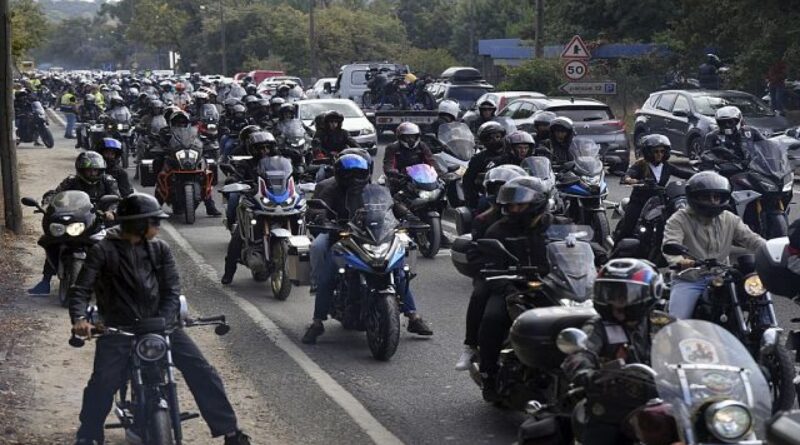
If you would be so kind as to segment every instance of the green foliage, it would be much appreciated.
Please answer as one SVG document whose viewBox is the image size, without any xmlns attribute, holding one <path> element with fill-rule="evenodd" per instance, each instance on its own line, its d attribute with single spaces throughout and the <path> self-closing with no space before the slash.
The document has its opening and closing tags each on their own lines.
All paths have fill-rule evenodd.
<svg viewBox="0 0 800 445">
<path fill-rule="evenodd" d="M 32 0 L 13 0 L 10 5 L 11 37 L 11 46 L 12 56 L 18 61 L 31 50 L 39 46 L 45 41 L 47 33 L 47 22 L 40 5 Z"/>
<path fill-rule="evenodd" d="M 127 39 L 135 41 L 139 41 L 154 48 L 172 49 L 180 51 L 188 42 L 181 38 L 183 28 L 188 24 L 190 17 L 186 11 L 177 7 L 168 0 L 137 0 L 135 4 L 134 17 L 127 31 Z"/>
<path fill-rule="evenodd" d="M 419 76 L 421 74 L 428 74 L 434 77 L 438 77 L 440 73 L 450 66 L 458 65 L 458 61 L 445 49 L 423 49 L 412 47 L 408 47 L 399 55 L 398 59 L 412 68 L 413 72 Z"/>
<path fill-rule="evenodd" d="M 480 62 L 477 53 L 479 39 L 505 38 L 509 37 L 508 30 L 513 29 L 519 29 L 519 24 L 526 23 L 533 27 L 533 14 L 529 6 L 523 5 L 515 0 L 454 0 L 454 4 L 450 6 L 451 16 L 449 23 L 451 29 L 450 48 L 451 54 L 457 54 L 461 60 L 469 64 L 476 65 Z"/>
<path fill-rule="evenodd" d="M 655 33 L 668 29 L 670 20 L 678 18 L 683 21 L 686 17 L 678 14 L 677 4 L 680 0 L 607 0 L 601 1 L 563 0 L 556 2 L 546 2 L 551 11 L 549 19 L 561 26 L 552 30 L 556 33 L 547 35 L 551 42 L 565 41 L 573 35 L 578 34 L 587 39 L 597 39 L 613 41 L 630 41 L 649 42 Z M 716 2 L 705 2 L 716 9 Z"/>
<path fill-rule="evenodd" d="M 563 82 L 562 78 L 560 61 L 553 59 L 533 59 L 518 66 L 507 69 L 506 74 L 506 80 L 499 85 L 499 90 L 522 90 L 535 91 L 547 94 L 558 94 L 558 86 Z"/>
</svg>

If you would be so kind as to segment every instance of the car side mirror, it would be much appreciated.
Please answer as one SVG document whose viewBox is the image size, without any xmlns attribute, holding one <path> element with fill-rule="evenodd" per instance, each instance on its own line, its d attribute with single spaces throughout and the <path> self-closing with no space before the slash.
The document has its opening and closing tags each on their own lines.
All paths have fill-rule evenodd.
<svg viewBox="0 0 800 445">
<path fill-rule="evenodd" d="M 673 110 L 672 114 L 677 117 L 689 117 L 690 115 L 690 111 L 686 109 L 675 109 L 677 110 Z"/>
<path fill-rule="evenodd" d="M 672 244 L 665 244 L 662 249 L 663 253 L 668 255 L 679 256 L 690 256 L 689 249 L 682 245 L 678 244 L 670 243 Z"/>
<path fill-rule="evenodd" d="M 556 340 L 556 345 L 559 350 L 566 355 L 570 355 L 578 352 L 588 350 L 587 345 L 588 337 L 586 333 L 580 329 L 576 328 L 566 328 L 559 333 Z"/>
</svg>

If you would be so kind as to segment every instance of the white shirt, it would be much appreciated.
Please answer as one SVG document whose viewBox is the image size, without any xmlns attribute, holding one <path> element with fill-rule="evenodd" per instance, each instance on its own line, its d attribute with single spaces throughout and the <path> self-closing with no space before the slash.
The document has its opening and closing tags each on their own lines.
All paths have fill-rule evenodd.
<svg viewBox="0 0 800 445">
<path fill-rule="evenodd" d="M 664 164 L 663 162 L 656 166 L 651 163 L 648 163 L 651 171 L 653 174 L 656 180 L 656 182 L 660 182 L 661 175 L 663 170 L 663 166 Z"/>
</svg>

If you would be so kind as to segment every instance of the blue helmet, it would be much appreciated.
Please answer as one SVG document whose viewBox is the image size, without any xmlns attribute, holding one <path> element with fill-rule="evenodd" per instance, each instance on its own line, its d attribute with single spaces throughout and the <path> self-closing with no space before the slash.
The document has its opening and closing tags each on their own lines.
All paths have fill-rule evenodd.
<svg viewBox="0 0 800 445">
<path fill-rule="evenodd" d="M 104 138 L 103 141 L 103 149 L 106 150 L 112 150 L 121 152 L 122 150 L 122 146 L 121 142 L 116 139 L 112 138 Z"/>
<path fill-rule="evenodd" d="M 339 157 L 336 161 L 334 167 L 334 174 L 338 182 L 346 187 L 357 185 L 363 185 L 369 183 L 370 173 L 369 162 L 363 157 L 356 154 L 346 154 Z"/>
</svg>

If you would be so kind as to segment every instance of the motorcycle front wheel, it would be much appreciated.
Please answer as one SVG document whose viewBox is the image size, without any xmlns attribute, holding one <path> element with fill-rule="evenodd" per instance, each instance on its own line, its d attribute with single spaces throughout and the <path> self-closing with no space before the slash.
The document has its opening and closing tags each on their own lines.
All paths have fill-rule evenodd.
<svg viewBox="0 0 800 445">
<path fill-rule="evenodd" d="M 128 141 L 123 141 L 122 144 L 122 167 L 125 169 L 129 168 L 129 164 L 130 152 L 129 145 Z"/>
<path fill-rule="evenodd" d="M 369 304 L 366 327 L 366 334 L 369 347 L 374 358 L 378 360 L 385 361 L 389 360 L 396 352 L 399 342 L 400 328 L 399 309 L 397 304 L 395 295 L 373 295 Z"/>
<path fill-rule="evenodd" d="M 760 365 L 764 367 L 769 374 L 769 382 L 772 395 L 772 409 L 773 413 L 780 411 L 789 410 L 793 408 L 797 393 L 794 382 L 795 373 L 794 362 L 793 358 L 783 344 L 777 344 L 773 351 L 763 356 Z"/>
<path fill-rule="evenodd" d="M 164 409 L 156 409 L 153 413 L 149 423 L 148 433 L 150 441 L 148 443 L 152 445 L 173 445 L 174 443 L 169 412 Z"/>
<path fill-rule="evenodd" d="M 436 256 L 440 249 L 442 233 L 441 222 L 440 218 L 430 218 L 425 222 L 430 226 L 430 230 L 418 232 L 417 239 L 419 245 L 420 251 L 425 258 L 432 258 Z"/>
<path fill-rule="evenodd" d="M 284 239 L 272 244 L 272 250 L 271 255 L 273 266 L 273 270 L 270 277 L 272 293 L 275 299 L 283 301 L 287 299 L 291 292 L 292 284 L 288 277 L 287 262 L 286 262 L 288 251 L 288 240 Z"/>
<path fill-rule="evenodd" d="M 610 225 L 606 213 L 597 211 L 592 216 L 591 226 L 594 232 L 594 240 L 603 246 L 607 246 L 610 233 Z"/>
<path fill-rule="evenodd" d="M 192 183 L 188 183 L 184 185 L 184 209 L 185 222 L 188 224 L 194 224 L 196 217 L 195 193 L 194 191 L 196 184 Z"/>
<path fill-rule="evenodd" d="M 65 274 L 63 279 L 59 283 L 59 302 L 62 307 L 66 308 L 69 306 L 68 291 L 74 284 L 82 267 L 82 261 L 73 258 L 69 263 L 64 265 L 65 269 Z"/>
<path fill-rule="evenodd" d="M 39 134 L 45 146 L 50 149 L 54 147 L 54 139 L 52 133 L 48 127 L 43 125 L 40 129 Z"/>
</svg>

